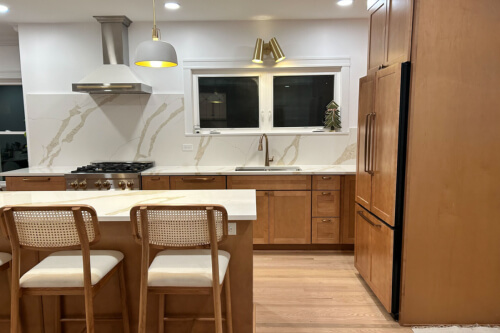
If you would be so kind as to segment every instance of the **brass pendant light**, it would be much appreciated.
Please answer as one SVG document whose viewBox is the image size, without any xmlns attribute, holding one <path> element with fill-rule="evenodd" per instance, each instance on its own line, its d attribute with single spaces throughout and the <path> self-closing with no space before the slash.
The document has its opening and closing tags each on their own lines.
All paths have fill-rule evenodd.
<svg viewBox="0 0 500 333">
<path fill-rule="evenodd" d="M 269 43 L 265 43 L 261 38 L 257 38 L 252 61 L 255 63 L 263 63 L 263 56 L 268 55 L 272 53 L 274 59 L 276 63 L 280 62 L 286 58 L 277 40 L 273 37 Z"/>
<path fill-rule="evenodd" d="M 135 64 L 139 66 L 146 67 L 162 68 L 163 67 L 174 67 L 178 65 L 177 56 L 175 49 L 171 44 L 161 41 L 161 33 L 156 24 L 155 0 L 153 0 L 153 19 L 152 40 L 141 42 L 136 49 L 135 60 Z"/>
</svg>

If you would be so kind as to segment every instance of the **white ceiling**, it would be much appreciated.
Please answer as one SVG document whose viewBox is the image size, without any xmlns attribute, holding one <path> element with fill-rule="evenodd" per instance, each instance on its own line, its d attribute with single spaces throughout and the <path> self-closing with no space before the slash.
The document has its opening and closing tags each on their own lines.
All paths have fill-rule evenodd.
<svg viewBox="0 0 500 333">
<path fill-rule="evenodd" d="M 166 11 L 163 6 L 166 0 L 156 0 L 157 20 L 162 21 L 174 20 L 179 21 L 245 20 L 257 20 L 270 19 L 274 20 L 293 19 L 325 19 L 364 18 L 368 17 L 365 0 L 355 0 L 354 5 L 347 7 L 341 7 L 336 4 L 337 0 L 176 0 L 182 7 L 176 11 Z M 0 14 L 0 24 L 5 23 L 15 24 L 20 23 L 75 22 L 94 22 L 93 15 L 126 15 L 133 21 L 152 21 L 152 0 L 146 0 L 0 0 L 0 4 L 6 5 L 11 9 L 7 14 Z"/>
</svg>

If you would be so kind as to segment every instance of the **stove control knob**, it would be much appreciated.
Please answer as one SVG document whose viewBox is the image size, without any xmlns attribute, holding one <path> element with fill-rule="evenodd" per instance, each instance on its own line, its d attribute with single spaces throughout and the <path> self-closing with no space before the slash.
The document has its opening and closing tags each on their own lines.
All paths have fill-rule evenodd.
<svg viewBox="0 0 500 333">
<path fill-rule="evenodd" d="M 124 181 L 119 181 L 118 186 L 121 187 L 122 190 L 125 190 L 127 185 L 128 184 Z"/>
<path fill-rule="evenodd" d="M 109 190 L 111 187 L 111 183 L 107 180 L 102 183 L 103 187 L 104 187 Z"/>
<path fill-rule="evenodd" d="M 87 188 L 87 183 L 85 179 L 84 181 L 80 182 L 79 185 L 80 188 L 85 189 Z"/>
<path fill-rule="evenodd" d="M 74 180 L 76 181 L 71 182 L 70 185 L 72 188 L 76 190 L 78 187 L 79 186 L 78 181 Z"/>
<path fill-rule="evenodd" d="M 98 181 L 94 183 L 95 187 L 99 189 L 100 189 L 104 186 L 103 185 L 99 179 Z"/>
<path fill-rule="evenodd" d="M 134 182 L 133 181 L 129 181 L 128 183 L 127 181 L 127 187 L 131 189 L 133 188 L 134 184 Z"/>
</svg>

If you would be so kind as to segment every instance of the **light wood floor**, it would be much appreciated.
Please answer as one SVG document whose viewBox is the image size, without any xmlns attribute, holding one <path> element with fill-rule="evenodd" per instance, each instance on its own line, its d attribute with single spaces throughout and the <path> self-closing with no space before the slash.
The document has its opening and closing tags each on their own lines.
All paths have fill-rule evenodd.
<svg viewBox="0 0 500 333">
<path fill-rule="evenodd" d="M 390 317 L 354 268 L 354 258 L 351 252 L 254 251 L 254 300 L 256 308 L 256 333 L 359 333 L 396 333 L 413 332 L 410 328 L 402 327 Z"/>
</svg>

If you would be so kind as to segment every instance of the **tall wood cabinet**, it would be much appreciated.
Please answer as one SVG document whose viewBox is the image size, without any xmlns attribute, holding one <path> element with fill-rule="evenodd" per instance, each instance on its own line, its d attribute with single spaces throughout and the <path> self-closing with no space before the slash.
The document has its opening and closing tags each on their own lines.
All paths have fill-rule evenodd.
<svg viewBox="0 0 500 333">
<path fill-rule="evenodd" d="M 397 63 L 402 63 L 410 60 L 413 6 L 413 0 L 379 0 L 371 5 L 369 13 L 370 17 L 370 26 L 368 56 L 368 74 L 370 75 L 381 69 Z"/>
</svg>

